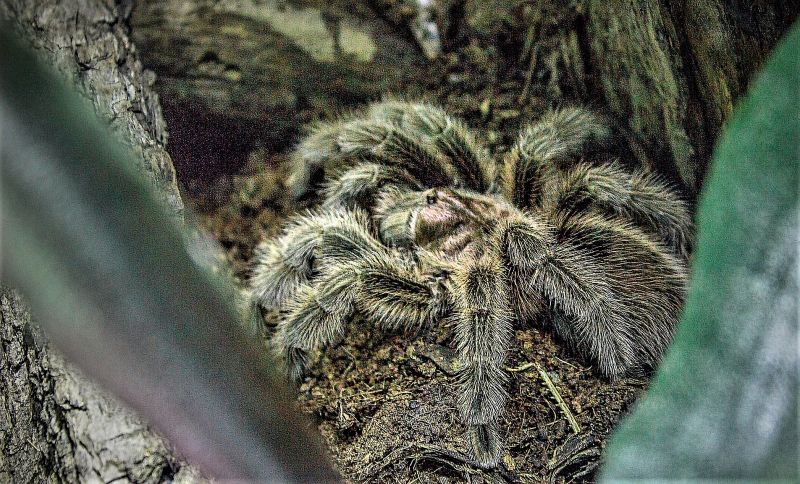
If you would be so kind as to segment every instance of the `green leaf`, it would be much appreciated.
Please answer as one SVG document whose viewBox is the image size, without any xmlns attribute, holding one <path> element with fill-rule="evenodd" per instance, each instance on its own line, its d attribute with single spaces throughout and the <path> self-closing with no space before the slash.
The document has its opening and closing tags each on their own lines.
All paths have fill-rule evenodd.
<svg viewBox="0 0 800 484">
<path fill-rule="evenodd" d="M 134 169 L 133 159 L 81 99 L 35 58 L 32 52 L 11 35 L 9 26 L 0 23 L 0 200 L 2 204 L 2 278 L 23 290 L 48 338 L 79 367 L 128 402 L 172 441 L 185 457 L 213 477 L 268 481 L 329 481 L 337 479 L 316 436 L 302 417 L 274 366 L 264 358 L 264 351 L 242 333 L 230 296 L 190 259 L 180 229 L 149 191 L 150 187 Z"/>
<path fill-rule="evenodd" d="M 646 397 L 618 429 L 609 444 L 601 478 L 607 482 L 643 478 L 784 479 L 798 479 L 798 226 L 800 215 L 798 204 L 800 157 L 800 24 L 796 24 L 773 54 L 735 114 L 717 148 L 698 212 L 699 237 L 689 295 L 678 333 Z"/>
</svg>

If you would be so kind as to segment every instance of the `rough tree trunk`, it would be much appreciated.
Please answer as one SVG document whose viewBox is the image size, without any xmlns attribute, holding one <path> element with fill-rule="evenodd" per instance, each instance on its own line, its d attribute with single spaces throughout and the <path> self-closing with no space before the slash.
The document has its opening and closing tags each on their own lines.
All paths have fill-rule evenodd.
<svg viewBox="0 0 800 484">
<path fill-rule="evenodd" d="M 787 31 L 800 12 L 800 3 L 777 0 L 765 0 L 752 2 L 712 0 L 677 2 L 662 0 L 583 0 L 575 2 L 519 2 L 511 0 L 439 0 L 443 29 L 454 38 L 476 39 L 484 45 L 495 43 L 504 55 L 505 69 L 512 70 L 516 67 L 526 70 L 526 93 L 543 97 L 551 104 L 582 103 L 607 112 L 613 117 L 641 164 L 655 169 L 683 184 L 690 196 L 696 195 L 702 184 L 713 147 L 738 98 L 746 92 L 749 83 L 781 36 Z M 520 56 L 519 46 L 528 46 L 529 51 Z M 514 66 L 523 60 L 528 66 Z"/>
<path fill-rule="evenodd" d="M 323 112 L 332 112 L 378 98 L 382 93 L 396 91 L 401 83 L 417 73 L 424 58 L 407 25 L 414 17 L 414 9 L 382 8 L 370 2 L 300 0 L 287 2 L 271 0 L 147 0 L 137 4 L 132 17 L 133 36 L 147 66 L 158 73 L 157 89 L 161 93 L 166 117 L 173 135 L 170 150 L 181 178 L 212 177 L 222 172 L 231 173 L 241 166 L 254 147 L 267 145 L 271 150 L 285 148 L 294 139 L 300 126 Z"/>
<path fill-rule="evenodd" d="M 690 190 L 696 193 L 703 182 L 713 147 L 732 113 L 735 102 L 746 92 L 750 79 L 758 71 L 772 48 L 797 16 L 800 6 L 795 2 L 780 1 L 728 2 L 717 0 L 674 2 L 650 0 L 645 2 L 613 2 L 593 1 L 585 17 L 589 50 L 584 59 L 595 92 L 601 95 L 606 105 L 618 120 L 622 120 L 642 145 L 652 164 L 668 172 L 674 171 Z"/>
<path fill-rule="evenodd" d="M 85 378 L 48 345 L 46 338 L 36 326 L 21 296 L 11 288 L 0 286 L 0 482 L 90 482 L 120 480 L 139 482 L 158 482 L 198 477 L 196 471 L 181 462 L 163 439 L 153 433 L 138 417 Z M 147 175 L 177 218 L 181 218 L 183 209 L 170 157 L 165 151 L 166 131 L 157 97 L 151 89 L 153 74 L 143 70 L 128 34 L 129 3 L 98 0 L 63 2 L 52 0 L 1 0 L 0 16 L 68 79 L 72 80 L 135 155 L 140 170 Z"/>
</svg>

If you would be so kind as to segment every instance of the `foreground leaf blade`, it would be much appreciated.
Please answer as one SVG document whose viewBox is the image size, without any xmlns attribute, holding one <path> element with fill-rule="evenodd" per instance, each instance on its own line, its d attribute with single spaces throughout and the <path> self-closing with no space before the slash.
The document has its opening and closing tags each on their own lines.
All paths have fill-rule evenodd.
<svg viewBox="0 0 800 484">
<path fill-rule="evenodd" d="M 631 416 L 623 422 L 610 443 L 602 476 L 606 482 L 648 478 L 767 478 L 798 479 L 798 225 L 800 218 L 798 203 L 800 157 L 800 23 L 784 39 L 738 109 L 718 147 L 699 210 L 699 238 L 690 293 L 678 334 L 650 389 Z"/>
<path fill-rule="evenodd" d="M 183 455 L 213 477 L 274 481 L 318 482 L 336 480 L 318 439 L 298 411 L 264 352 L 243 335 L 230 298 L 208 275 L 191 261 L 177 224 L 154 199 L 146 183 L 133 169 L 130 157 L 74 93 L 59 82 L 2 26 L 0 33 L 0 173 L 2 185 L 2 277 L 22 289 L 49 338 L 74 362 L 136 409 L 172 441 Z"/>
</svg>

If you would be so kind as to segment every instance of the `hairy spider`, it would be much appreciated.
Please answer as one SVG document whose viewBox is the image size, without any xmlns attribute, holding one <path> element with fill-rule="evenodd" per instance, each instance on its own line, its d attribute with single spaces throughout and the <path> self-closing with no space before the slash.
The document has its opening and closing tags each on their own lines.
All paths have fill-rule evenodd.
<svg viewBox="0 0 800 484">
<path fill-rule="evenodd" d="M 583 158 L 587 153 L 606 152 L 612 136 L 601 118 L 581 108 L 554 110 L 523 131 L 510 154 L 497 163 L 464 124 L 429 104 L 389 101 L 372 105 L 362 114 L 320 126 L 298 146 L 289 185 L 301 197 L 321 182 L 322 201 L 316 209 L 293 218 L 280 236 L 259 246 L 251 278 L 252 304 L 258 309 L 278 309 L 282 315 L 273 342 L 292 379 L 302 378 L 309 353 L 342 338 L 346 323 L 357 312 L 385 331 L 419 331 L 445 320 L 451 322 L 460 362 L 458 406 L 477 460 L 483 466 L 495 466 L 503 450 L 497 424 L 506 400 L 504 361 L 514 324 L 545 323 L 608 378 L 641 372 L 656 365 L 669 342 L 685 296 L 687 252 L 693 227 L 686 205 L 674 191 L 657 177 L 642 170 L 627 170 L 617 161 L 589 162 Z"/>
</svg>

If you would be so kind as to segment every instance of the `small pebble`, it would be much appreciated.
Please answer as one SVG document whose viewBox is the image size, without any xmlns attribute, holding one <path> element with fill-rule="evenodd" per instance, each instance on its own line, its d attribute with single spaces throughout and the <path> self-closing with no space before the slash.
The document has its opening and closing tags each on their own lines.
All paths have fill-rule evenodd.
<svg viewBox="0 0 800 484">
<path fill-rule="evenodd" d="M 485 98 L 479 107 L 481 115 L 485 118 L 487 117 L 490 111 L 491 107 L 491 101 L 489 98 Z"/>
<path fill-rule="evenodd" d="M 504 110 L 499 110 L 497 113 L 497 117 L 500 119 L 511 119 L 516 118 L 520 116 L 520 111 L 515 109 L 502 109 Z"/>
</svg>

